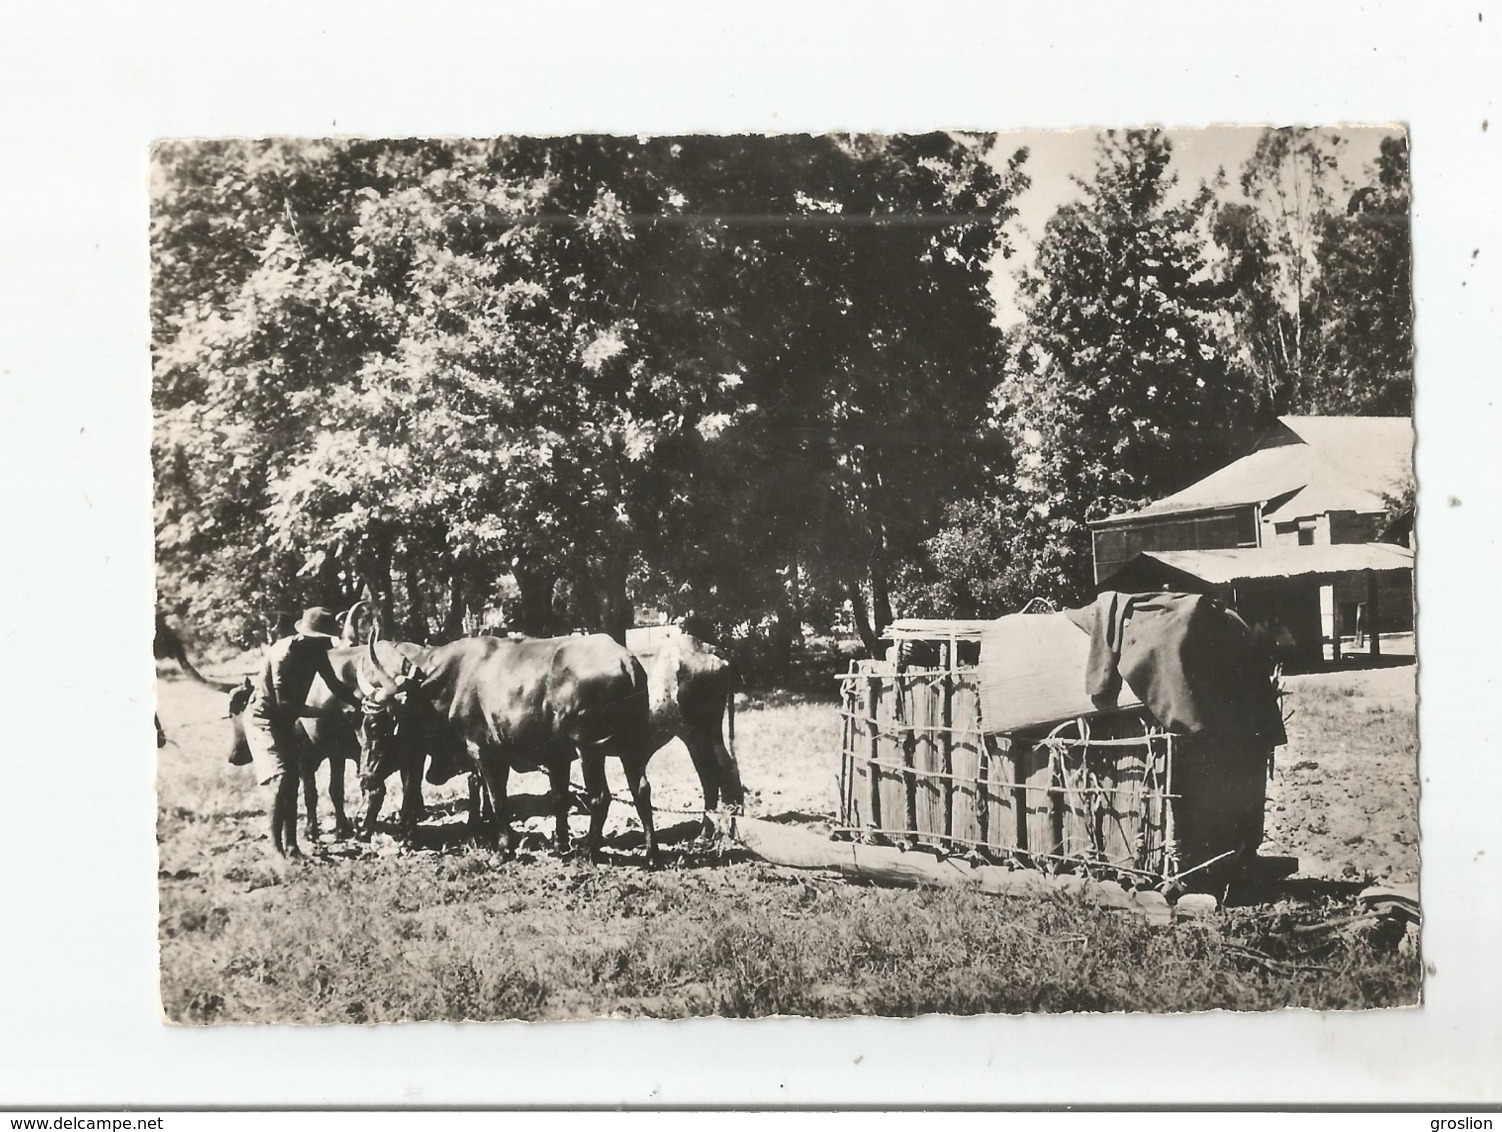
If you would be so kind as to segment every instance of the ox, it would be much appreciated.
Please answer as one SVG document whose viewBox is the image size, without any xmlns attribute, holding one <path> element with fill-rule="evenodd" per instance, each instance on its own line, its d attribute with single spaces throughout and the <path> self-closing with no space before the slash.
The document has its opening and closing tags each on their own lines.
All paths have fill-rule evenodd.
<svg viewBox="0 0 1502 1132">
<path fill-rule="evenodd" d="M 586 847 L 590 860 L 598 860 L 610 798 L 605 769 L 606 757 L 619 758 L 643 829 L 648 864 L 656 864 L 657 847 L 646 767 L 651 751 L 647 677 L 640 662 L 621 645 L 603 634 L 540 639 L 468 638 L 427 650 L 411 660 L 416 668 L 394 678 L 373 651 L 361 671 L 362 690 L 368 688 L 360 736 L 363 758 L 362 781 L 375 804 L 382 783 L 392 770 L 401 769 L 405 780 L 416 779 L 425 752 L 433 752 L 436 764 L 463 744 L 464 768 L 478 776 L 500 822 L 500 851 L 510 857 L 506 788 L 510 770 L 547 769 L 555 814 L 555 847 L 560 854 L 568 850 L 569 764 L 579 757 L 590 821 Z M 471 779 L 471 821 L 479 823 L 479 797 Z"/>
<path fill-rule="evenodd" d="M 316 770 L 325 759 L 329 764 L 328 794 L 335 814 L 335 838 L 344 841 L 355 833 L 346 815 L 344 797 L 345 762 L 359 762 L 360 748 L 354 717 L 346 711 L 321 678 L 315 678 L 310 688 L 305 706 L 312 713 L 296 721 L 303 740 L 298 765 L 307 815 L 304 833 L 313 842 L 319 837 Z M 230 762 L 234 765 L 248 765 L 252 755 L 245 739 L 242 715 L 250 699 L 251 684 L 248 679 L 231 694 L 229 713 L 233 734 Z M 366 648 L 347 647 L 330 650 L 329 661 L 334 674 L 350 687 L 356 687 Z M 394 650 L 404 664 L 423 651 L 419 645 L 385 642 L 382 647 Z M 414 785 L 408 795 L 412 807 L 421 806 L 420 786 Z"/>
<path fill-rule="evenodd" d="M 727 747 L 723 733 L 727 722 L 732 746 L 734 741 L 734 703 L 731 665 L 717 649 L 687 634 L 673 634 L 648 643 L 635 644 L 628 633 L 628 642 L 645 669 L 650 694 L 651 746 L 655 750 L 677 737 L 684 743 L 700 781 L 705 804 L 704 836 L 713 833 L 708 812 L 717 809 L 721 801 L 733 807 L 744 804 L 743 788 L 733 751 Z"/>
</svg>

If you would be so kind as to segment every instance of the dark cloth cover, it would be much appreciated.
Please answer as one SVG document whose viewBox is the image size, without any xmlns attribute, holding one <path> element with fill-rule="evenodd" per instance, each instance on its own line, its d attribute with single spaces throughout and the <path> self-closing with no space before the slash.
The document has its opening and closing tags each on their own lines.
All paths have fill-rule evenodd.
<svg viewBox="0 0 1502 1132">
<path fill-rule="evenodd" d="M 1255 642 L 1246 624 L 1222 603 L 1204 595 L 1180 593 L 1127 594 L 1107 590 L 1089 607 L 1067 611 L 1066 615 L 1091 637 L 1085 676 L 1087 693 L 1102 707 L 1114 704 L 1123 680 L 1168 731 L 1183 734 L 1225 733 L 1257 739 L 1270 746 L 1286 743 L 1279 701 L 1271 683 L 1271 661 Z"/>
</svg>

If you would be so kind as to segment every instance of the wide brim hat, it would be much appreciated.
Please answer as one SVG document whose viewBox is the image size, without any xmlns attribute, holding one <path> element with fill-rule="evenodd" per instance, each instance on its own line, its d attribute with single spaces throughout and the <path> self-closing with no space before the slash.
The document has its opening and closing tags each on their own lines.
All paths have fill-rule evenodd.
<svg viewBox="0 0 1502 1132">
<path fill-rule="evenodd" d="M 326 607 L 311 607 L 304 611 L 301 619 L 296 623 L 295 628 L 298 633 L 307 636 L 334 638 L 340 636 L 341 630 L 334 612 Z"/>
</svg>

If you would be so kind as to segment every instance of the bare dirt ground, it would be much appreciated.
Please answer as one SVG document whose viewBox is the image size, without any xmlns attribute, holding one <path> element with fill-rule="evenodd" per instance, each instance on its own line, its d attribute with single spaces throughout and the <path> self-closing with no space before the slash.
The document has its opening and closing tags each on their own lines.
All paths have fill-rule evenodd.
<svg viewBox="0 0 1502 1132">
<path fill-rule="evenodd" d="M 1270 784 L 1263 852 L 1299 856 L 1300 875 L 1351 880 L 1369 876 L 1393 882 L 1417 882 L 1419 865 L 1416 669 L 1412 664 L 1393 667 L 1286 677 L 1289 744 L 1277 751 L 1274 776 Z"/>
<path fill-rule="evenodd" d="M 676 841 L 657 873 L 640 868 L 639 836 L 617 767 L 610 774 L 617 797 L 606 831 L 612 860 L 601 867 L 556 859 L 546 850 L 544 818 L 525 821 L 519 859 L 507 865 L 463 836 L 463 787 L 428 790 L 432 813 L 415 851 L 401 848 L 386 828 L 367 846 L 322 839 L 305 865 L 278 870 L 267 863 L 265 803 L 246 769 L 228 766 L 224 697 L 178 678 L 159 680 L 160 717 L 171 741 L 157 756 L 162 1003 L 171 1019 L 191 1022 L 656 1016 L 1181 1009 L 1388 1005 L 1415 1001 L 1420 979 L 1418 958 L 1374 953 L 1359 939 L 1318 957 L 1276 955 L 1268 922 L 1231 909 L 1204 930 L 1152 931 L 1097 909 L 991 898 L 958 891 L 920 892 L 869 888 L 765 865 L 732 850 Z M 1414 669 L 1409 666 L 1287 678 L 1290 744 L 1281 750 L 1269 792 L 1266 852 L 1298 855 L 1304 875 L 1331 880 L 1416 880 L 1418 863 Z M 840 724 L 835 705 L 773 698 L 746 703 L 736 716 L 736 745 L 751 813 L 819 827 L 833 818 Z M 649 769 L 661 829 L 690 821 L 703 805 L 689 759 L 676 742 L 657 754 Z M 544 792 L 541 775 L 513 775 L 513 794 Z M 358 789 L 349 775 L 348 812 L 358 812 Z M 332 810 L 324 798 L 321 822 L 331 830 Z"/>
</svg>

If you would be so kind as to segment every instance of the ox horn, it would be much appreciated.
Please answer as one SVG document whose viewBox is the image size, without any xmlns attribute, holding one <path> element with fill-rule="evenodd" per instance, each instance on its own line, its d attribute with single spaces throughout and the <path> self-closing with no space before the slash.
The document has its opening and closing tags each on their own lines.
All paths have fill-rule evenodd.
<svg viewBox="0 0 1502 1132">
<path fill-rule="evenodd" d="M 363 701 L 370 701 L 377 696 L 379 690 L 373 682 L 368 677 L 368 665 L 363 659 L 354 666 L 356 682 Z"/>
<path fill-rule="evenodd" d="M 356 616 L 361 607 L 367 603 L 363 599 L 357 601 L 339 617 L 343 623 L 343 638 L 350 644 L 358 644 L 358 627 L 356 621 Z"/>
<path fill-rule="evenodd" d="M 382 664 L 378 657 L 374 637 L 368 643 L 368 654 L 371 665 L 380 678 L 382 684 L 386 686 L 387 690 L 395 690 L 399 685 Z"/>
</svg>

